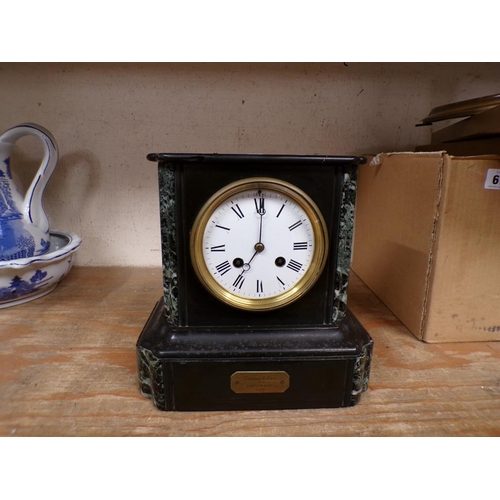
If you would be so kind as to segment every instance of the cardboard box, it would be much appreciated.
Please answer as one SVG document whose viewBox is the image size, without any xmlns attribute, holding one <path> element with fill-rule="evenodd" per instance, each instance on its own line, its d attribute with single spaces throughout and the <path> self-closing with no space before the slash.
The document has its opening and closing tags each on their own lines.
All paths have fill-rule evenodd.
<svg viewBox="0 0 500 500">
<path fill-rule="evenodd" d="M 416 337 L 427 342 L 500 341 L 500 188 L 499 178 L 494 177 L 496 169 L 500 175 L 500 156 L 455 157 L 443 153 L 397 153 L 381 154 L 369 160 L 359 171 L 352 269 Z"/>
</svg>

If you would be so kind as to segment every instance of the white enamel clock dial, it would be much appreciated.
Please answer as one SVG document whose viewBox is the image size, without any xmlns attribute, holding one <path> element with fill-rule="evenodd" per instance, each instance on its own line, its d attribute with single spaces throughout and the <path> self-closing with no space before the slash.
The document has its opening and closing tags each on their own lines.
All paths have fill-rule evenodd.
<svg viewBox="0 0 500 500">
<path fill-rule="evenodd" d="M 205 204 L 194 224 L 191 239 L 192 261 L 198 276 L 207 289 L 218 298 L 235 307 L 251 310 L 268 310 L 285 306 L 302 296 L 315 283 L 325 264 L 327 253 L 328 241 L 325 223 L 318 208 L 306 194 L 294 186 L 276 179 L 250 178 L 231 184 L 218 192 Z"/>
</svg>

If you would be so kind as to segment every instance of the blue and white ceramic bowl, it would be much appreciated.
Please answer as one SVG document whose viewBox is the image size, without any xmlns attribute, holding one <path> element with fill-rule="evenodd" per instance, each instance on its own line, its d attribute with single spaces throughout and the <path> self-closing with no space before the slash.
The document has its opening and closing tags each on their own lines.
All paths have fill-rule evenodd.
<svg viewBox="0 0 500 500">
<path fill-rule="evenodd" d="M 16 305 L 36 299 L 52 291 L 67 274 L 72 267 L 74 254 L 80 245 L 82 240 L 77 234 L 50 231 L 50 248 L 44 255 L 7 261 L 0 261 L 0 308 L 3 308 Z"/>
</svg>

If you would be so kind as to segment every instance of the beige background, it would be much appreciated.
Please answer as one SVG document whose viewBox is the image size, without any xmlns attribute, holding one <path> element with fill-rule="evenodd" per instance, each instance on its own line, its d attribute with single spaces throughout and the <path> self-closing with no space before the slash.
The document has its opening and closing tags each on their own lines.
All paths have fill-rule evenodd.
<svg viewBox="0 0 500 500">
<path fill-rule="evenodd" d="M 156 166 L 145 159 L 148 152 L 203 152 L 317 154 L 360 154 L 409 150 L 430 139 L 430 129 L 414 127 L 435 106 L 459 100 L 497 93 L 500 74 L 500 64 L 395 64 L 358 63 L 298 64 L 24 64 L 0 64 L 1 130 L 25 121 L 40 123 L 55 135 L 60 149 L 60 161 L 45 193 L 44 204 L 53 229 L 75 232 L 84 238 L 75 263 L 79 265 L 123 265 L 156 266 L 161 265 Z M 35 140 L 29 138 L 20 140 L 11 164 L 22 185 L 27 186 L 38 165 L 41 151 Z"/>
</svg>

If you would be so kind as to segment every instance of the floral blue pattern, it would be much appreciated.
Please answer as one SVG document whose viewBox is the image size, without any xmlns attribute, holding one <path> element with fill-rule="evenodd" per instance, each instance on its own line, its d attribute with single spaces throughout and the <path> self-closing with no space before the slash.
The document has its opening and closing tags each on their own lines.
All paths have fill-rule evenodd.
<svg viewBox="0 0 500 500">
<path fill-rule="evenodd" d="M 42 200 L 43 193 L 57 163 L 58 157 L 58 148 L 54 138 L 49 131 L 38 125 L 30 123 L 25 123 L 11 128 L 0 135 L 0 262 L 24 259 L 42 255 L 49 250 L 50 236 L 49 232 L 50 226 L 49 221 L 43 209 Z M 25 136 L 34 136 L 43 144 L 44 152 L 43 159 L 37 171 L 24 195 L 17 187 L 11 171 L 11 155 L 15 142 Z"/>
<path fill-rule="evenodd" d="M 25 228 L 21 217 L 0 218 L 0 261 L 24 258 L 33 257 L 35 253 L 35 239 Z"/>
<path fill-rule="evenodd" d="M 18 210 L 12 197 L 11 187 L 10 182 L 11 178 L 10 173 L 10 158 L 6 158 L 4 161 L 6 168 L 5 172 L 0 169 L 0 261 L 31 257 L 35 254 L 35 241 L 32 235 L 24 229 L 23 217 L 22 213 Z"/>
<path fill-rule="evenodd" d="M 27 295 L 38 291 L 45 286 L 53 277 L 47 277 L 47 272 L 37 270 L 29 279 L 29 281 L 25 281 L 16 275 L 11 281 L 8 287 L 0 288 L 0 301 L 5 301 L 15 299 L 21 296 Z"/>
</svg>

